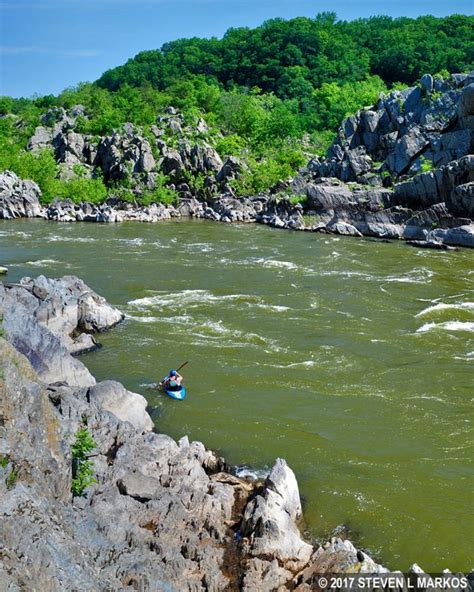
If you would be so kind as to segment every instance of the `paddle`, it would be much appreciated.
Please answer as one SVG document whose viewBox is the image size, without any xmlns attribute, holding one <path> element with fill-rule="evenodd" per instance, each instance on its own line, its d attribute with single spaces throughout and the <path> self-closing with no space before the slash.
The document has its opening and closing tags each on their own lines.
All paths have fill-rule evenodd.
<svg viewBox="0 0 474 592">
<path fill-rule="evenodd" d="M 176 371 L 178 372 L 190 362 L 188 361 L 186 361 L 178 367 Z M 168 376 L 165 376 L 159 384 L 159 386 L 163 386 L 162 385 Z"/>
</svg>

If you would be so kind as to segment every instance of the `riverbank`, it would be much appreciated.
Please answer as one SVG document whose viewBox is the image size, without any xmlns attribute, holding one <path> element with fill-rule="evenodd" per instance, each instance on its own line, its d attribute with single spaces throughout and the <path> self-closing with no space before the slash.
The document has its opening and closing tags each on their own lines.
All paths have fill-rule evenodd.
<svg viewBox="0 0 474 592">
<path fill-rule="evenodd" d="M 35 280 L 27 278 L 13 285 L 0 285 L 0 306 L 3 316 L 4 338 L 0 338 L 3 401 L 1 439 L 2 463 L 1 478 L 4 545 L 9 551 L 3 558 L 2 585 L 40 586 L 42 590 L 99 589 L 125 590 L 129 586 L 155 591 L 179 585 L 181 590 L 271 590 L 283 588 L 304 591 L 313 589 L 315 574 L 335 572 L 381 572 L 385 570 L 348 541 L 336 539 L 317 547 L 303 540 L 296 525 L 303 516 L 295 476 L 284 460 L 277 460 L 264 483 L 238 478 L 220 458 L 202 444 L 183 437 L 177 442 L 153 431 L 153 422 L 145 410 L 146 400 L 114 381 L 97 382 L 76 356 L 98 345 L 91 333 L 109 330 L 124 317 L 76 277 L 53 280 L 40 276 Z M 96 443 L 91 459 L 96 482 L 83 497 L 71 497 L 72 464 L 71 447 L 73 436 L 81 426 L 87 429 Z"/>
<path fill-rule="evenodd" d="M 474 224 L 471 219 L 452 216 L 444 206 L 431 207 L 420 213 L 390 205 L 393 200 L 389 192 L 373 190 L 368 191 L 361 188 L 354 190 L 336 180 L 319 180 L 307 187 L 314 208 L 306 211 L 298 201 L 263 194 L 255 197 L 237 198 L 232 195 L 222 195 L 208 202 L 203 202 L 191 197 L 181 200 L 178 206 L 153 203 L 149 206 L 137 206 L 112 199 L 101 205 L 86 202 L 77 204 L 69 200 L 56 200 L 47 207 L 41 207 L 38 197 L 39 190 L 8 171 L 0 175 L 0 218 L 8 219 L 33 217 L 63 223 L 84 222 L 107 223 L 135 222 L 154 223 L 179 218 L 193 218 L 225 223 L 257 223 L 280 229 L 323 233 L 357 237 L 365 236 L 386 239 L 404 240 L 416 247 L 446 249 L 455 246 L 474 247 Z M 461 178 L 470 178 L 472 161 L 464 158 L 457 166 L 460 171 L 458 181 L 451 181 L 453 190 Z"/>
</svg>

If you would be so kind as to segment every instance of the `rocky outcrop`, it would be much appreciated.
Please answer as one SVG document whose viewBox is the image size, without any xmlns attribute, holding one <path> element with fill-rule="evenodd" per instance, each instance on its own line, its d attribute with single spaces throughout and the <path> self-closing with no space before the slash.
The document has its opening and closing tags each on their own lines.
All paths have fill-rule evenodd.
<svg viewBox="0 0 474 592">
<path fill-rule="evenodd" d="M 474 180 L 474 132 L 472 126 L 472 92 L 474 74 L 467 76 L 453 76 L 448 80 L 435 80 L 429 75 L 423 77 L 418 86 L 382 96 L 374 107 L 364 109 L 344 121 L 326 159 L 313 159 L 291 183 L 291 190 L 305 198 L 305 213 L 318 217 L 311 229 L 318 231 L 432 242 L 473 247 L 474 218 L 473 193 L 471 185 Z"/>
<path fill-rule="evenodd" d="M 227 180 L 236 176 L 242 168 L 237 158 L 230 157 L 225 163 L 208 141 L 209 130 L 203 119 L 199 119 L 194 126 L 186 125 L 183 116 L 170 106 L 166 113 L 157 117 L 156 123 L 146 135 L 143 129 L 127 123 L 110 135 L 99 138 L 78 131 L 78 118 L 88 118 L 83 106 L 78 105 L 67 111 L 62 108 L 51 109 L 42 117 L 42 125 L 37 127 L 28 144 L 28 149 L 36 153 L 45 148 L 51 148 L 60 167 L 61 177 L 67 179 L 75 176 L 75 166 L 80 164 L 82 176 L 100 175 L 109 183 L 126 180 L 136 192 L 151 191 L 155 188 L 155 177 L 161 173 L 168 176 L 170 185 L 177 189 L 181 197 L 218 195 L 219 187 L 224 187 Z M 189 179 L 200 176 L 205 177 L 205 186 L 198 190 L 188 183 Z"/>
<path fill-rule="evenodd" d="M 37 279 L 23 278 L 19 284 L 8 285 L 0 288 L 0 310 L 3 315 L 3 327 L 8 340 L 29 359 L 32 365 L 45 382 L 65 382 L 71 385 L 93 385 L 96 381 L 84 365 L 70 354 L 75 355 L 96 349 L 99 345 L 91 333 L 107 330 L 123 319 L 123 314 L 109 305 L 78 278 L 67 276 L 58 280 L 50 279 L 40 275 Z"/>
<path fill-rule="evenodd" d="M 0 219 L 11 219 L 23 217 L 33 217 L 40 216 L 42 211 L 39 200 L 41 195 L 39 187 L 32 181 L 20 179 L 15 173 L 9 171 L 0 172 Z"/>
<path fill-rule="evenodd" d="M 303 540 L 296 526 L 303 514 L 295 475 L 282 459 L 277 461 L 264 483 L 243 480 L 230 473 L 223 460 L 197 442 L 189 442 L 186 436 L 177 442 L 165 435 L 150 431 L 153 425 L 144 408 L 144 399 L 111 380 L 95 385 L 76 385 L 41 379 L 32 366 L 36 359 L 33 342 L 26 356 L 0 337 L 0 387 L 2 399 L 0 430 L 0 505 L 3 549 L 0 567 L 1 589 L 40 589 L 45 591 L 100 590 L 190 590 L 311 590 L 316 573 L 363 571 L 384 569 L 346 541 L 335 539 L 319 548 Z M 60 337 L 75 317 L 83 329 L 103 330 L 117 320 L 117 313 L 90 290 L 86 292 L 95 302 L 84 304 L 84 285 L 76 278 L 25 280 L 17 286 L 2 288 L 1 295 L 7 339 L 18 344 L 19 330 L 12 336 L 9 327 L 19 325 L 26 307 L 30 312 L 32 332 L 39 327 Z M 96 480 L 84 497 L 71 497 L 71 481 L 75 470 L 70 447 L 79 428 L 85 426 L 96 443 L 90 459 Z M 64 364 L 69 355 L 65 347 L 57 352 Z M 63 297 L 63 308 L 54 298 Z"/>
</svg>

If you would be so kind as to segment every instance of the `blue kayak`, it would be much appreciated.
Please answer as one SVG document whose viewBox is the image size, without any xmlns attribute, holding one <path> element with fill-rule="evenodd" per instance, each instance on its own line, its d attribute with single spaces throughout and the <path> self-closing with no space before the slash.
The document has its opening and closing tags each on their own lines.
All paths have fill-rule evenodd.
<svg viewBox="0 0 474 592">
<path fill-rule="evenodd" d="M 186 395 L 186 390 L 184 386 L 182 385 L 179 390 L 170 390 L 164 387 L 163 388 L 164 391 L 167 395 L 176 400 L 184 400 L 184 399 Z"/>
</svg>

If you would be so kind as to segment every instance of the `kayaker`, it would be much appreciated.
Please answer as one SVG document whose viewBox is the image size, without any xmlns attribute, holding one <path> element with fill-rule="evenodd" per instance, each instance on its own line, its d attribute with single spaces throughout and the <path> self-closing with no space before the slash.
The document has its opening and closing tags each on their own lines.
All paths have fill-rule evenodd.
<svg viewBox="0 0 474 592">
<path fill-rule="evenodd" d="M 161 385 L 165 387 L 170 390 L 178 390 L 180 389 L 183 378 L 176 370 L 170 370 L 168 376 L 162 381 Z"/>
</svg>

